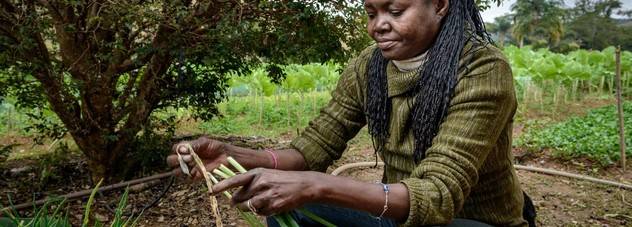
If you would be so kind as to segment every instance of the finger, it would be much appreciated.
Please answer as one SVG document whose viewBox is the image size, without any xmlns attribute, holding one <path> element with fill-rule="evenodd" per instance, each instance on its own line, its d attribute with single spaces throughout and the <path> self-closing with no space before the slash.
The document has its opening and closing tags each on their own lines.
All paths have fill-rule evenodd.
<svg viewBox="0 0 632 227">
<path fill-rule="evenodd" d="M 172 175 L 177 176 L 181 176 L 185 175 L 182 170 L 181 168 L 173 168 L 172 171 Z"/>
<path fill-rule="evenodd" d="M 172 151 L 173 153 L 188 154 L 189 152 L 189 150 L 185 144 L 191 144 L 191 142 L 189 141 L 183 141 L 174 145 L 173 149 L 172 147 Z"/>
<path fill-rule="evenodd" d="M 255 171 L 250 171 L 243 174 L 239 174 L 224 180 L 220 181 L 216 184 L 212 186 L 212 190 L 215 194 L 222 193 L 222 192 L 227 190 L 233 188 L 246 185 L 252 182 L 256 175 Z M 240 202 L 244 200 L 245 199 L 239 199 L 235 202 Z"/>
<path fill-rule="evenodd" d="M 179 167 L 178 156 L 176 155 L 169 155 L 168 157 L 167 155 L 166 161 L 169 167 L 176 168 L 174 167 Z"/>
<path fill-rule="evenodd" d="M 183 154 L 181 155 L 184 161 L 189 165 L 195 165 L 195 162 L 193 156 L 189 154 Z"/>
<path fill-rule="evenodd" d="M 254 203 L 256 202 L 255 198 L 252 198 L 240 203 L 239 205 L 243 211 L 249 211 L 256 214 L 260 214 L 261 210 L 261 207 Z"/>
<path fill-rule="evenodd" d="M 176 167 L 180 165 L 179 163 L 178 156 L 179 155 L 171 154 L 173 155 L 168 155 L 166 159 L 167 163 L 170 167 Z M 183 154 L 185 155 L 181 155 L 184 161 L 190 166 L 195 165 L 195 164 L 194 160 L 192 156 L 188 154 Z"/>
</svg>

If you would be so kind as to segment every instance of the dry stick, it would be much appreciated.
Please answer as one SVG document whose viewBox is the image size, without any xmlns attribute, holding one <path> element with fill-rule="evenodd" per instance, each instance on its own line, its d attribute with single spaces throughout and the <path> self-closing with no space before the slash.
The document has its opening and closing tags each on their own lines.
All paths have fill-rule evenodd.
<svg viewBox="0 0 632 227">
<path fill-rule="evenodd" d="M 40 205 L 44 204 L 52 199 L 57 198 L 64 198 L 70 201 L 92 194 L 90 193 L 95 189 L 88 189 L 76 192 L 58 196 L 51 198 L 38 200 L 34 202 L 28 202 L 16 205 L 12 207 L 5 207 L 0 210 L 0 216 L 2 216 L 5 210 L 15 209 L 16 210 L 20 210 L 33 207 L 35 205 Z M 144 182 L 153 180 L 160 179 L 172 176 L 172 172 L 165 172 L 167 173 L 158 174 L 139 179 L 132 180 L 119 183 L 107 186 L 99 187 L 97 192 L 103 192 L 135 185 L 140 184 Z"/>
<path fill-rule="evenodd" d="M 191 155 L 195 161 L 197 166 L 201 171 L 202 175 L 204 176 L 206 185 L 208 188 L 209 196 L 213 212 L 216 217 L 215 222 L 216 220 L 216 226 L 222 227 L 223 225 L 221 216 L 219 212 L 218 203 L 213 193 L 211 180 L 207 174 L 207 171 L 204 165 L 204 164 L 199 157 L 193 150 L 190 144 L 186 144 L 183 146 L 187 147 Z"/>
<path fill-rule="evenodd" d="M 534 167 L 519 165 L 514 165 L 515 169 L 525 170 L 553 175 L 562 176 L 594 182 L 608 185 L 630 190 L 632 190 L 632 185 L 600 179 L 582 175 L 574 174 L 566 172 Z M 337 175 L 346 170 L 350 168 L 359 167 L 367 167 L 374 166 L 377 164 L 374 162 L 360 162 L 356 163 L 347 164 L 343 165 L 334 170 L 331 174 L 333 175 Z M 378 162 L 377 165 L 384 165 L 384 162 Z"/>
<path fill-rule="evenodd" d="M 626 146 L 625 141 L 624 122 L 623 118 L 622 99 L 621 79 L 620 60 L 620 46 L 618 45 L 616 49 L 616 68 L 617 90 L 617 99 L 619 127 L 620 136 L 619 136 L 621 163 L 622 169 L 625 173 L 626 169 Z"/>
</svg>

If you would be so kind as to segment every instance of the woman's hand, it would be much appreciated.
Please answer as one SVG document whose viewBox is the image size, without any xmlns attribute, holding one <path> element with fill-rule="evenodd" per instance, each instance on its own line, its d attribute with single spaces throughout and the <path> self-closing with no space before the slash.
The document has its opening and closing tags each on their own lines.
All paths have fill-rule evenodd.
<svg viewBox="0 0 632 227">
<path fill-rule="evenodd" d="M 256 168 L 243 174 L 239 174 L 230 178 L 221 181 L 213 186 L 213 191 L 216 195 L 228 189 L 241 186 L 241 188 L 233 193 L 232 201 L 235 205 L 240 206 L 242 210 L 246 211 L 250 210 L 260 215 L 268 216 L 291 211 L 306 204 L 314 202 L 313 199 L 317 197 L 318 187 L 313 183 L 323 173 L 299 171 L 282 171 L 270 169 Z"/>
<path fill-rule="evenodd" d="M 220 141 L 214 140 L 205 137 L 201 137 L 192 141 L 183 141 L 176 144 L 172 147 L 172 154 L 167 157 L 167 164 L 173 168 L 174 175 L 182 175 L 183 171 L 178 160 L 178 153 L 180 153 L 188 168 L 192 177 L 195 179 L 202 179 L 204 178 L 200 170 L 196 165 L 188 149 L 184 144 L 189 143 L 193 150 L 200 158 L 204 164 L 205 168 L 210 171 L 219 167 L 220 163 L 226 165 L 227 149 L 226 144 Z"/>
</svg>

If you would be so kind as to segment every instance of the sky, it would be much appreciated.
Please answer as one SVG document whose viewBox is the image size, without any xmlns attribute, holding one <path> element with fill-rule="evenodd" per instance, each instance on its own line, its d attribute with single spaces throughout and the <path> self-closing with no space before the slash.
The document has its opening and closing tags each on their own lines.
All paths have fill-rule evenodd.
<svg viewBox="0 0 632 227">
<path fill-rule="evenodd" d="M 510 13 L 510 6 L 516 2 L 516 0 L 504 0 L 500 7 L 497 7 L 495 4 L 490 8 L 482 12 L 481 13 L 482 17 L 485 22 L 494 22 L 494 18 L 501 16 L 505 14 Z M 619 0 L 622 4 L 622 9 L 628 9 L 626 10 L 632 9 L 632 0 Z M 564 0 L 565 7 L 569 8 L 575 6 L 575 0 Z M 617 18 L 617 15 L 613 15 L 613 17 Z"/>
</svg>

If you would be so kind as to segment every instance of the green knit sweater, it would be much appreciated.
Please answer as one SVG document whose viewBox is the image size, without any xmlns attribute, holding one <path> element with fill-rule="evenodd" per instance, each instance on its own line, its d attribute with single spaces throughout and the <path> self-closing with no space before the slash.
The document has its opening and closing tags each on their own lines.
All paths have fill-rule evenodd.
<svg viewBox="0 0 632 227">
<path fill-rule="evenodd" d="M 522 217 L 523 197 L 521 187 L 514 168 L 511 141 L 513 117 L 517 106 L 511 69 L 505 56 L 495 47 L 489 46 L 476 51 L 468 66 L 469 70 L 463 70 L 458 76 L 458 82 L 446 116 L 431 146 L 426 152 L 426 158 L 416 165 L 412 157 L 415 141 L 413 137 L 411 111 L 413 100 L 406 92 L 412 89 L 419 71 L 402 72 L 390 61 L 387 67 L 389 99 L 392 103 L 389 126 L 390 136 L 385 146 L 385 151 L 381 158 L 385 163 L 385 173 L 389 183 L 401 182 L 407 186 L 410 199 L 410 213 L 403 226 L 446 225 L 455 217 L 475 220 L 498 226 L 527 226 Z M 320 115 L 312 121 L 302 134 L 291 142 L 291 146 L 302 152 L 312 170 L 325 171 L 335 160 L 340 158 L 349 141 L 367 124 L 364 112 L 366 93 L 366 69 L 375 46 L 365 49 L 357 58 L 351 60 L 341 77 L 329 103 L 321 109 Z"/>
</svg>

